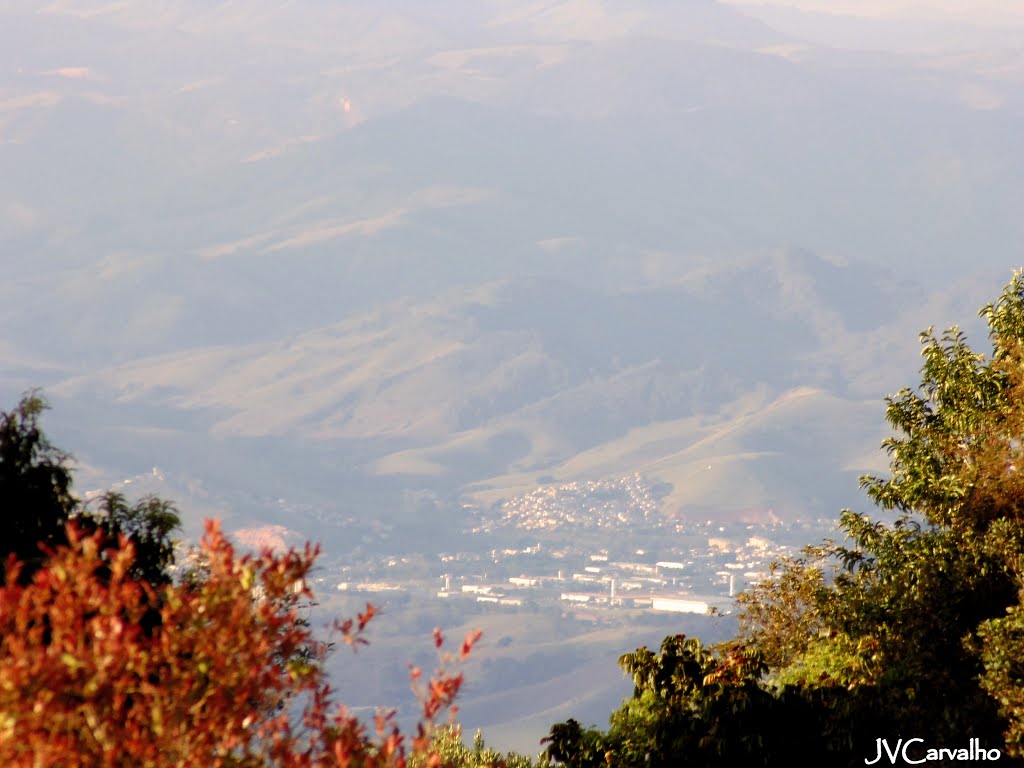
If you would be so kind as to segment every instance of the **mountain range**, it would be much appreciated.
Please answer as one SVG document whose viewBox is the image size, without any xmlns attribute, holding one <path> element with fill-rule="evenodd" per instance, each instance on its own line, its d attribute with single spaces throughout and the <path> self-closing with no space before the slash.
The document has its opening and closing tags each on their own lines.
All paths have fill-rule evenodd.
<svg viewBox="0 0 1024 768">
<path fill-rule="evenodd" d="M 367 7 L 315 4 L 165 2 L 160 13 L 63 0 L 35 13 L 14 2 L 0 5 L 0 20 L 19 42 L 0 61 L 0 244 L 8 278 L 0 286 L 0 391 L 11 405 L 22 390 L 38 385 L 54 400 L 54 427 L 82 463 L 85 483 L 105 483 L 158 465 L 229 495 L 252 486 L 314 504 L 337 503 L 342 483 L 348 513 L 418 488 L 485 505 L 540 483 L 636 472 L 668 485 L 667 515 L 829 515 L 850 496 L 857 474 L 881 468 L 882 396 L 915 380 L 915 335 L 927 325 L 967 324 L 1019 259 L 1024 159 L 1019 149 L 1022 61 L 1003 24 L 975 24 L 967 51 L 936 38 L 929 46 L 830 46 L 834 19 L 712 2 L 465 2 L 439 10 L 396 0 Z M 857 18 L 856 29 L 892 29 L 896 21 Z M 252 466 L 282 468 L 252 479 Z"/>
</svg>

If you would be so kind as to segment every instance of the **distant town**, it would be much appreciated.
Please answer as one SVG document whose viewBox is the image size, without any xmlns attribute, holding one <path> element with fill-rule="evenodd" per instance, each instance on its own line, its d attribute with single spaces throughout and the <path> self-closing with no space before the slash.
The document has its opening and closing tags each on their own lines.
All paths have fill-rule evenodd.
<svg viewBox="0 0 1024 768">
<path fill-rule="evenodd" d="M 458 539 L 459 546 L 441 551 L 425 544 L 421 552 L 407 545 L 388 555 L 389 543 L 404 540 L 402 528 L 390 522 L 340 520 L 327 512 L 281 498 L 272 502 L 285 515 L 360 531 L 359 545 L 340 552 L 325 546 L 312 582 L 319 599 L 358 598 L 381 605 L 431 602 L 462 614 L 486 611 L 542 611 L 556 609 L 568 618 L 616 622 L 645 613 L 731 614 L 736 594 L 772 575 L 772 564 L 833 533 L 834 518 L 768 523 L 668 520 L 659 509 L 663 490 L 637 473 L 612 479 L 544 484 L 524 494 L 488 507 L 463 502 L 460 517 L 466 524 Z M 242 547 L 285 546 L 276 532 L 286 528 L 272 525 L 235 534 Z M 150 473 L 120 482 L 126 492 L 160 492 L 166 477 L 156 467 Z M 95 498 L 101 491 L 88 491 L 85 498 Z"/>
<path fill-rule="evenodd" d="M 482 546 L 424 556 L 407 554 L 364 559 L 357 563 L 331 559 L 317 579 L 317 592 L 329 589 L 351 594 L 365 593 L 376 601 L 389 594 L 456 603 L 464 610 L 531 610 L 560 607 L 564 613 L 596 620 L 618 610 L 704 614 L 730 614 L 736 593 L 771 576 L 771 563 L 797 553 L 803 546 L 831 532 L 834 519 L 769 524 L 665 521 L 660 512 L 654 491 L 641 475 L 636 474 L 611 480 L 549 484 L 486 509 L 467 504 L 464 511 L 474 520 L 469 541 L 481 540 Z"/>
</svg>

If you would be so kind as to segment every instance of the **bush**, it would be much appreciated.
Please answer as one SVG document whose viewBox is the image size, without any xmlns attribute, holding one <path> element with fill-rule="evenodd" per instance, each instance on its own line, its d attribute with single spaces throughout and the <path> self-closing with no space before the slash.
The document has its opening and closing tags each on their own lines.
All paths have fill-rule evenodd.
<svg viewBox="0 0 1024 768">
<path fill-rule="evenodd" d="M 296 613 L 299 602 L 311 596 L 305 583 L 317 549 L 239 556 L 215 523 L 208 523 L 201 547 L 208 565 L 201 580 L 157 586 L 133 577 L 134 545 L 123 535 L 114 547 L 102 532 L 82 533 L 72 522 L 66 529 L 67 544 L 48 551 L 45 563 L 23 584 L 21 563 L 11 554 L 6 563 L 6 582 L 0 590 L 0 764 L 7 766 L 279 766 L 287 768 L 330 766 L 403 766 L 413 755 L 427 766 L 441 762 L 429 744 L 434 722 L 451 707 L 463 678 L 446 672 L 456 657 L 442 651 L 443 637 L 434 631 L 442 668 L 427 682 L 412 670 L 422 715 L 415 735 L 406 738 L 393 723 L 393 713 L 380 712 L 371 730 L 336 704 L 319 662 L 326 650 Z M 354 648 L 364 643 L 364 631 L 374 612 L 370 605 L 362 615 L 335 625 L 341 640 Z M 467 637 L 457 657 L 468 655 L 479 634 Z M 160 611 L 156 627 L 143 620 L 150 611 Z"/>
</svg>

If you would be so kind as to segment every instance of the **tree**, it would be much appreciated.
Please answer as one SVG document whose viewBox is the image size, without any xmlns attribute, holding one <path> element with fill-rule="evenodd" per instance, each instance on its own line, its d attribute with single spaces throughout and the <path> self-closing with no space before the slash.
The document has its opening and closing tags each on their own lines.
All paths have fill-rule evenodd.
<svg viewBox="0 0 1024 768">
<path fill-rule="evenodd" d="M 122 494 L 110 490 L 99 497 L 96 509 L 81 508 L 76 518 L 80 526 L 101 531 L 114 540 L 123 535 L 134 546 L 136 555 L 133 561 L 131 576 L 157 585 L 169 582 L 171 569 L 175 562 L 175 543 L 172 535 L 180 528 L 180 518 L 174 503 L 156 496 L 147 496 L 131 505 Z"/>
<path fill-rule="evenodd" d="M 889 477 L 862 477 L 861 486 L 884 514 L 879 519 L 845 510 L 839 518 L 845 542 L 825 542 L 773 567 L 774 576 L 740 597 L 740 633 L 736 640 L 707 651 L 668 644 L 659 657 L 640 652 L 624 659 L 626 671 L 647 670 L 632 697 L 612 718 L 609 732 L 585 732 L 562 725 L 553 727 L 551 756 L 571 766 L 586 766 L 596 738 L 601 749 L 632 742 L 645 745 L 638 751 L 617 753 L 616 765 L 647 765 L 707 761 L 706 755 L 732 749 L 732 759 L 760 765 L 790 764 L 794 743 L 809 760 L 854 765 L 873 753 L 876 738 L 918 737 L 935 746 L 966 744 L 969 737 L 1018 757 L 1024 755 L 1024 620 L 1021 605 L 1024 580 L 1024 271 L 1017 271 L 996 301 L 982 308 L 993 350 L 987 355 L 974 352 L 956 326 L 937 337 L 931 328 L 922 334 L 922 380 L 916 389 L 906 388 L 886 399 L 886 418 L 896 433 L 882 444 L 891 459 Z M 739 658 L 747 672 L 731 679 L 715 676 Z M 672 671 L 687 653 L 694 671 L 680 677 Z M 735 751 L 738 734 L 746 734 L 746 750 Z M 577 749 L 567 749 L 565 734 L 577 740 Z M 794 732 L 792 723 L 801 722 L 804 735 Z"/>
<path fill-rule="evenodd" d="M 130 505 L 120 493 L 108 492 L 100 497 L 96 506 L 91 508 L 72 494 L 72 473 L 68 465 L 71 457 L 50 444 L 39 424 L 41 414 L 49 406 L 37 391 L 26 394 L 11 412 L 0 412 L 0 579 L 3 575 L 2 558 L 11 553 L 22 563 L 21 576 L 25 584 L 44 561 L 44 550 L 66 542 L 65 527 L 68 521 L 75 520 L 79 529 L 101 532 L 114 542 L 123 534 L 134 544 L 133 575 L 155 584 L 168 583 L 173 562 L 173 533 L 180 528 L 180 519 L 173 503 L 151 496 Z"/>
<path fill-rule="evenodd" d="M 475 735 L 471 747 L 464 743 L 461 728 L 457 725 L 450 725 L 436 730 L 432 742 L 432 750 L 440 759 L 437 768 L 536 768 L 546 768 L 548 762 L 542 758 L 536 762 L 528 756 L 511 752 L 501 753 L 485 744 L 482 733 L 478 730 Z M 419 760 L 413 760 L 411 768 L 418 768 Z"/>
<path fill-rule="evenodd" d="M 790 688 L 780 693 L 763 684 L 764 659 L 737 644 L 709 649 L 693 638 L 676 635 L 665 638 L 658 654 L 644 647 L 619 659 L 620 667 L 635 680 L 634 693 L 611 715 L 609 730 L 584 729 L 574 719 L 553 726 L 547 739 L 549 759 L 573 768 L 600 768 L 605 765 L 662 768 L 679 765 L 696 766 L 746 765 L 769 766 L 828 760 L 829 765 L 840 761 L 834 758 L 849 751 L 848 725 L 843 718 L 854 695 L 844 690 L 829 696 L 816 689 Z"/>
<path fill-rule="evenodd" d="M 46 406 L 45 402 L 36 392 L 25 396 L 12 412 L 0 412 L 0 543 L 4 554 L 12 553 L 23 563 L 22 574 L 26 580 L 42 561 L 41 545 L 53 547 L 62 541 L 65 524 L 76 511 L 79 502 L 70 493 L 72 479 L 67 464 L 68 456 L 51 445 L 39 426 L 39 418 Z"/>
<path fill-rule="evenodd" d="M 1024 435 L 1024 273 L 1017 271 L 998 299 L 979 311 L 988 323 L 992 351 L 987 355 L 974 352 L 956 326 L 937 337 L 931 329 L 922 333 L 922 381 L 916 389 L 906 388 L 887 398 L 886 417 L 896 433 L 882 444 L 891 458 L 889 477 L 862 477 L 861 484 L 870 500 L 896 519 L 879 520 L 845 510 L 839 521 L 848 541 L 817 548 L 817 558 L 785 562 L 780 580 L 763 584 L 741 598 L 742 641 L 770 656 L 781 683 L 860 686 L 888 694 L 877 697 L 879 709 L 900 729 L 943 744 L 974 737 L 992 743 L 1013 730 L 1014 709 L 996 695 L 999 663 L 1012 636 L 1005 616 L 1016 617 L 1022 575 L 1021 558 L 1024 548 L 1024 480 L 1017 471 Z M 795 624 L 814 629 L 803 635 L 789 634 Z M 1011 740 L 1007 745 L 1012 754 L 1021 754 Z M 815 684 L 813 672 L 823 675 Z"/>
<path fill-rule="evenodd" d="M 0 590 L 0 764 L 12 766 L 279 766 L 290 768 L 329 766 L 403 766 L 416 755 L 421 765 L 436 766 L 441 760 L 429 747 L 434 721 L 452 706 L 463 678 L 448 671 L 456 656 L 443 651 L 443 636 L 434 632 L 442 666 L 428 682 L 412 671 L 421 706 L 420 724 L 412 738 L 402 735 L 389 712 L 379 713 L 372 731 L 333 702 L 320 665 L 302 658 L 301 648 L 324 648 L 295 614 L 298 599 L 310 596 L 305 580 L 315 560 L 317 549 L 239 556 L 214 523 L 209 523 L 201 546 L 209 564 L 206 578 L 191 583 L 154 585 L 134 577 L 135 547 L 123 533 L 115 548 L 102 532 L 83 533 L 71 522 L 64 533 L 67 543 L 47 552 L 47 559 L 25 584 L 21 564 L 12 554 L 6 561 L 6 583 Z M 363 633 L 374 612 L 369 608 L 358 617 L 336 625 L 342 639 L 354 647 L 365 643 Z M 142 625 L 147 611 L 159 610 L 161 620 L 151 632 Z M 466 658 L 478 636 L 467 636 L 456 657 Z"/>
</svg>

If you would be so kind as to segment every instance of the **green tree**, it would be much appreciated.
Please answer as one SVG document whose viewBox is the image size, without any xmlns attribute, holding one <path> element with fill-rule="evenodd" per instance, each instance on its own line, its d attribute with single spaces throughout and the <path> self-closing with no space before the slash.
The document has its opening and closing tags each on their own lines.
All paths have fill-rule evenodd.
<svg viewBox="0 0 1024 768">
<path fill-rule="evenodd" d="M 861 478 L 862 489 L 883 514 L 877 518 L 844 510 L 840 517 L 841 542 L 826 542 L 774 567 L 774 576 L 740 597 L 740 633 L 736 640 L 708 651 L 667 641 L 659 657 L 643 649 L 625 658 L 622 666 L 639 680 L 633 697 L 613 715 L 608 733 L 559 725 L 552 728 L 550 756 L 571 766 L 591 766 L 603 748 L 615 754 L 615 765 L 713 764 L 728 752 L 730 760 L 759 765 L 791 764 L 796 744 L 807 758 L 852 766 L 873 755 L 876 738 L 918 737 L 933 745 L 966 745 L 969 737 L 1021 757 L 1024 738 L 1024 626 L 1020 598 L 1024 584 L 1024 318 L 1024 272 L 1018 271 L 996 301 L 982 308 L 992 346 L 989 355 L 974 352 L 958 327 L 937 336 L 931 328 L 922 334 L 922 383 L 886 398 L 886 418 L 895 431 L 882 445 L 891 458 L 889 476 Z M 744 673 L 720 676 L 731 665 Z"/>
<path fill-rule="evenodd" d="M 155 584 L 167 583 L 170 579 L 170 569 L 175 561 L 175 543 L 172 535 L 180 528 L 180 518 L 174 503 L 156 496 L 147 496 L 131 505 L 121 493 L 110 491 L 99 496 L 97 509 L 82 509 L 77 516 L 82 527 L 99 529 L 112 539 L 123 536 L 134 545 L 136 553 L 132 566 L 131 576 Z"/>
<path fill-rule="evenodd" d="M 68 457 L 49 443 L 39 425 L 39 418 L 47 404 L 36 392 L 23 398 L 16 408 L 9 412 L 0 412 L 0 544 L 4 555 L 12 554 L 25 565 L 21 575 L 27 581 L 33 569 L 38 568 L 44 557 L 39 545 L 53 548 L 64 541 L 64 525 L 78 508 L 78 502 L 70 493 L 72 479 L 67 464 Z M 0 560 L 0 570 L 6 565 Z"/>
<path fill-rule="evenodd" d="M 436 729 L 431 742 L 431 750 L 439 759 L 435 768 L 545 768 L 549 763 L 543 757 L 536 762 L 528 756 L 511 752 L 501 753 L 485 744 L 482 733 L 478 730 L 475 735 L 471 746 L 467 746 L 463 739 L 461 728 L 457 724 Z M 410 761 L 410 768 L 426 768 L 430 758 L 417 757 Z"/>
<path fill-rule="evenodd" d="M 897 730 L 941 743 L 963 742 L 970 737 L 999 744 L 1014 712 L 995 696 L 996 678 L 982 679 L 986 666 L 995 671 L 1007 624 L 992 625 L 1018 604 L 1024 543 L 1024 486 L 1017 469 L 1024 431 L 1024 275 L 1018 271 L 997 300 L 979 312 L 987 321 L 992 349 L 988 356 L 974 352 L 956 326 L 937 337 L 931 328 L 922 334 L 922 381 L 916 389 L 906 388 L 887 398 L 886 417 L 896 433 L 882 444 L 890 457 L 890 476 L 861 478 L 868 498 L 894 519 L 875 519 L 846 510 L 840 516 L 840 528 L 848 540 L 809 550 L 811 556 L 782 564 L 781 579 L 763 584 L 741 598 L 741 641 L 771 658 L 775 679 L 781 684 L 866 686 L 884 695 L 872 697 Z M 861 713 L 850 710 L 851 722 Z M 795 626 L 809 631 L 796 635 Z"/>
<path fill-rule="evenodd" d="M 135 546 L 132 575 L 156 585 L 169 582 L 174 553 L 173 533 L 180 528 L 180 519 L 173 503 L 151 496 L 130 505 L 120 493 L 109 492 L 101 496 L 95 506 L 85 504 L 71 493 L 72 477 L 68 455 L 51 444 L 40 426 L 41 413 L 49 406 L 34 390 L 23 398 L 11 412 L 0 411 L 0 578 L 5 572 L 7 556 L 13 556 L 23 564 L 19 576 L 26 585 L 35 571 L 45 562 L 46 552 L 67 543 L 66 524 L 73 519 L 81 531 L 99 531 L 114 542 L 123 535 Z"/>
</svg>

